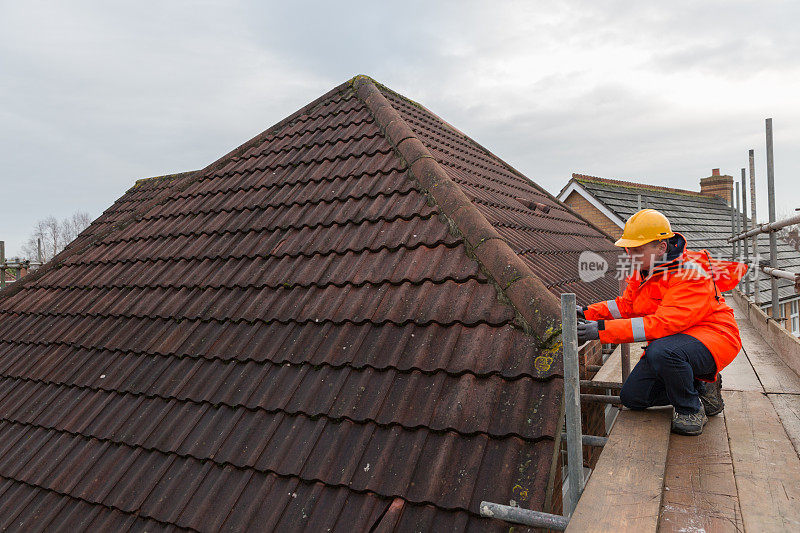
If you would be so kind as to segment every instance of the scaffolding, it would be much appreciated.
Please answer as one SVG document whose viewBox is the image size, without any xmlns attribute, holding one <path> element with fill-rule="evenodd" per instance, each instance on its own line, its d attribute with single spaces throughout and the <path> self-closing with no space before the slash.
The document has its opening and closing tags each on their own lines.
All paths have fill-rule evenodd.
<svg viewBox="0 0 800 533">
<path fill-rule="evenodd" d="M 0 241 L 0 290 L 6 287 L 10 280 L 8 280 L 9 270 L 13 272 L 14 282 L 18 281 L 29 271 L 33 268 L 39 268 L 42 264 L 42 257 L 41 238 L 37 240 L 38 251 L 38 261 L 22 260 L 24 261 L 7 261 L 5 254 L 5 241 Z"/>
<path fill-rule="evenodd" d="M 733 245 L 735 258 L 744 255 L 746 263 L 753 269 L 754 285 L 752 293 L 755 303 L 760 304 L 760 290 L 757 277 L 761 272 L 770 278 L 771 317 L 778 322 L 782 322 L 778 284 L 778 278 L 793 281 L 795 292 L 800 292 L 800 274 L 776 268 L 777 264 L 777 232 L 786 227 L 800 223 L 800 214 L 776 221 L 775 189 L 774 184 L 773 134 L 772 119 L 767 118 L 765 122 L 766 138 L 768 205 L 769 223 L 756 224 L 755 189 L 754 150 L 749 150 L 751 205 L 751 229 L 744 229 L 746 218 L 745 171 L 742 167 L 742 182 L 741 210 L 738 201 L 738 182 L 736 205 L 732 201 L 732 236 L 726 240 Z M 757 237 L 762 234 L 769 234 L 770 262 L 761 261 L 758 251 Z M 751 263 L 746 240 L 752 238 L 753 262 Z M 745 295 L 750 296 L 749 276 L 746 276 Z M 741 225 L 736 221 L 741 220 Z"/>
<path fill-rule="evenodd" d="M 565 429 L 561 436 L 566 442 L 567 454 L 566 475 L 567 493 L 562 515 L 553 514 L 485 501 L 480 504 L 480 515 L 503 520 L 510 523 L 561 531 L 566 530 L 584 489 L 586 481 L 583 469 L 583 446 L 604 447 L 609 438 L 581 434 L 581 401 L 620 404 L 620 396 L 608 394 L 582 394 L 581 387 L 605 388 L 609 391 L 620 390 L 630 371 L 630 344 L 620 344 L 622 382 L 580 380 L 577 331 L 576 296 L 572 293 L 563 293 L 561 297 L 562 345 L 564 376 Z M 759 303 L 758 273 L 763 273 L 771 279 L 772 316 L 776 320 L 780 320 L 777 279 L 786 279 L 794 282 L 795 290 L 800 292 L 800 274 L 775 268 L 777 255 L 777 230 L 800 222 L 800 214 L 779 221 L 775 220 L 774 172 L 772 148 L 772 119 L 766 119 L 769 223 L 756 225 L 754 150 L 749 150 L 751 219 L 752 228 L 747 229 L 747 197 L 746 168 L 741 168 L 741 182 L 736 184 L 735 195 L 731 199 L 731 237 L 727 240 L 732 246 L 733 259 L 744 257 L 746 263 L 753 267 L 754 281 L 753 292 L 755 303 Z M 771 264 L 760 259 L 756 239 L 759 234 L 769 234 Z M 620 279 L 620 294 L 624 293 L 625 281 Z M 586 370 L 597 371 L 599 367 L 587 365 Z M 745 282 L 748 295 L 750 279 L 746 276 Z M 747 239 L 752 239 L 752 263 L 750 249 Z M 641 209 L 641 196 L 638 203 Z"/>
<path fill-rule="evenodd" d="M 480 512 L 482 516 L 496 518 L 512 523 L 561 531 L 565 530 L 582 494 L 586 482 L 583 469 L 583 446 L 603 447 L 607 442 L 608 438 L 592 435 L 583 435 L 581 427 L 581 401 L 595 402 L 619 405 L 621 400 L 618 395 L 581 393 L 581 387 L 589 387 L 619 390 L 623 383 L 580 380 L 577 329 L 576 294 L 565 293 L 561 295 L 562 349 L 564 376 L 565 430 L 561 437 L 566 440 L 567 454 L 567 497 L 563 516 L 491 502 L 481 501 Z M 629 372 L 630 363 L 629 358 L 630 346 L 626 344 L 627 350 L 620 349 L 624 380 Z"/>
</svg>

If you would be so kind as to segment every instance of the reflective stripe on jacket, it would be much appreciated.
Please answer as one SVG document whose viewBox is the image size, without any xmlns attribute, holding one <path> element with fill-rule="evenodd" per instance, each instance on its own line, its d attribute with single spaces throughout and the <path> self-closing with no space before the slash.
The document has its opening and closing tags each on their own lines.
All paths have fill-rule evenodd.
<svg viewBox="0 0 800 533">
<path fill-rule="evenodd" d="M 700 252 L 685 250 L 685 238 L 677 233 L 674 238 L 681 252 L 678 257 L 657 266 L 642 280 L 639 270 L 627 278 L 627 286 L 622 296 L 615 299 L 589 305 L 584 314 L 588 320 L 601 320 L 600 341 L 604 343 L 623 343 L 648 341 L 677 333 L 689 334 L 702 342 L 713 355 L 719 372 L 733 360 L 741 348 L 739 331 L 731 310 L 720 291 L 728 290 L 736 286 L 746 270 L 746 265 L 735 262 L 713 260 L 705 249 Z"/>
</svg>

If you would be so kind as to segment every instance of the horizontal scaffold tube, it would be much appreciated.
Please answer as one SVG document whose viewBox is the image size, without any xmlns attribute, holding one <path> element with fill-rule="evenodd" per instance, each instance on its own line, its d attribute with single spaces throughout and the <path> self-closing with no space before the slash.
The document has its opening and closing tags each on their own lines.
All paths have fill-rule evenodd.
<svg viewBox="0 0 800 533">
<path fill-rule="evenodd" d="M 580 399 L 583 401 L 587 401 L 603 403 L 616 404 L 621 404 L 620 396 L 614 395 L 588 394 L 584 394 L 580 394 Z"/>
<path fill-rule="evenodd" d="M 598 436 L 592 435 L 587 435 L 583 434 L 582 437 L 582 443 L 584 446 L 603 447 L 607 443 L 608 439 L 607 437 Z M 562 433 L 562 439 L 566 439 L 566 433 Z"/>
<path fill-rule="evenodd" d="M 623 383 L 617 382 L 598 381 L 590 380 L 581 380 L 579 384 L 583 387 L 587 387 L 605 389 L 621 389 Z"/>
<path fill-rule="evenodd" d="M 561 531 L 565 530 L 569 521 L 567 517 L 561 515 L 557 515 L 490 502 L 482 501 L 480 505 L 480 514 L 484 516 L 524 525 Z"/>
<path fill-rule="evenodd" d="M 800 223 L 800 214 L 788 218 L 770 223 L 763 224 L 752 229 L 734 236 L 728 238 L 728 242 L 733 242 L 754 236 L 763 233 L 769 233 L 783 228 L 787 226 Z"/>
<path fill-rule="evenodd" d="M 762 266 L 761 270 L 768 275 L 778 278 L 787 279 L 793 281 L 797 280 L 797 274 L 789 271 L 776 269 L 770 267 Z"/>
</svg>

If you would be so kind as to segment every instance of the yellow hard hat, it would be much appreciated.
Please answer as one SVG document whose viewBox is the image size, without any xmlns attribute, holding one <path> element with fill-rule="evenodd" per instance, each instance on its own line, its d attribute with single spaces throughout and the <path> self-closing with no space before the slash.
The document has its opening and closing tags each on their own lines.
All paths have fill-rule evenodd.
<svg viewBox="0 0 800 533">
<path fill-rule="evenodd" d="M 627 221 L 625 225 L 622 237 L 613 244 L 619 247 L 636 247 L 655 240 L 665 239 L 674 236 L 669 222 L 666 216 L 654 209 L 643 209 L 633 214 Z"/>
</svg>

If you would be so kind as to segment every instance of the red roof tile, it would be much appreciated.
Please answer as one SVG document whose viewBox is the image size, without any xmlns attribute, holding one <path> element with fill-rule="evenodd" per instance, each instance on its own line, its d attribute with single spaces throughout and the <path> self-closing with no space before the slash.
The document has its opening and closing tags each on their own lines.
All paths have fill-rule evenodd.
<svg viewBox="0 0 800 533">
<path fill-rule="evenodd" d="M 502 530 L 503 523 L 479 517 L 479 501 L 516 501 L 525 508 L 546 509 L 560 433 L 561 392 L 557 293 L 567 288 L 585 300 L 612 297 L 616 283 L 611 276 L 588 285 L 577 278 L 577 255 L 586 248 L 613 254 L 611 243 L 557 200 L 430 112 L 362 76 L 340 86 L 201 171 L 140 181 L 50 263 L 0 295 L 0 520 L 36 529 L 71 523 L 74 528 L 345 530 Z"/>
</svg>

